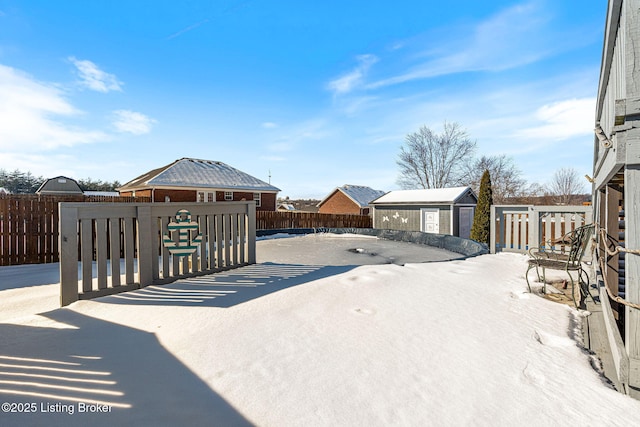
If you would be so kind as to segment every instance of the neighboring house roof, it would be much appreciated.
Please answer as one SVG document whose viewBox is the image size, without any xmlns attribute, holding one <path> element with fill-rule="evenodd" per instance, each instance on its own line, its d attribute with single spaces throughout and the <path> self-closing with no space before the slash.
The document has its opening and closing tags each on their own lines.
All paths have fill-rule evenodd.
<svg viewBox="0 0 640 427">
<path fill-rule="evenodd" d="M 110 191 L 84 191 L 84 195 L 89 196 L 96 196 L 113 197 L 117 197 L 119 196 L 119 192 L 115 191 L 116 192 Z"/>
<path fill-rule="evenodd" d="M 0 194 L 10 194 L 10 191 L 4 188 L 5 187 L 0 187 Z"/>
<path fill-rule="evenodd" d="M 36 194 L 84 194 L 80 187 L 76 181 L 70 178 L 62 176 L 57 177 L 48 179 L 36 190 Z"/>
<path fill-rule="evenodd" d="M 345 184 L 344 186 L 335 189 L 317 205 L 319 207 L 323 204 L 337 191 L 342 192 L 361 208 L 367 207 L 373 200 L 385 194 L 385 192 L 380 190 L 376 190 L 366 186 L 352 185 Z"/>
<path fill-rule="evenodd" d="M 477 201 L 477 197 L 470 187 L 455 187 L 453 188 L 427 189 L 415 190 L 400 190 L 392 191 L 373 201 L 372 204 L 392 204 L 415 203 L 455 203 L 470 192 Z"/>
<path fill-rule="evenodd" d="M 280 189 L 222 162 L 189 158 L 182 158 L 170 164 L 146 173 L 128 182 L 117 190 L 124 191 L 153 187 L 167 187 L 204 188 L 269 192 L 278 192 Z"/>
<path fill-rule="evenodd" d="M 295 206 L 291 204 L 282 203 L 278 205 L 277 209 L 288 211 L 294 211 L 296 210 Z"/>
</svg>

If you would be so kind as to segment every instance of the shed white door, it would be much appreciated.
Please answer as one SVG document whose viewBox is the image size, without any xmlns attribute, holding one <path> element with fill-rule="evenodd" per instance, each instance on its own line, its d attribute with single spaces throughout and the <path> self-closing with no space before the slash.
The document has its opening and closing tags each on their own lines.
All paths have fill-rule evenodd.
<svg viewBox="0 0 640 427">
<path fill-rule="evenodd" d="M 472 226 L 474 214 L 474 207 L 461 207 L 459 211 L 459 237 L 468 239 L 470 237 L 470 233 Z"/>
<path fill-rule="evenodd" d="M 430 233 L 440 233 L 439 224 L 439 209 L 422 209 L 422 231 Z"/>
</svg>

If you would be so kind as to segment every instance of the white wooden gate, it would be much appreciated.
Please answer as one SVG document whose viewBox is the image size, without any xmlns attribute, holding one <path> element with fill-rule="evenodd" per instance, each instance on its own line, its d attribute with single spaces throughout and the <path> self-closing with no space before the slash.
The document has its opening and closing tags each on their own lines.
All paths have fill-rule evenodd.
<svg viewBox="0 0 640 427">
<path fill-rule="evenodd" d="M 578 227 L 592 222 L 592 206 L 544 206 L 522 205 L 493 205 L 491 209 L 491 225 L 490 248 L 492 254 L 500 251 L 525 252 L 531 247 L 538 247 L 550 240 L 558 238 Z"/>
<path fill-rule="evenodd" d="M 156 283 L 166 283 L 180 278 L 209 273 L 255 263 L 255 236 L 256 218 L 254 201 L 241 202 L 210 203 L 147 203 L 141 204 L 119 203 L 59 203 L 60 221 L 60 265 L 61 305 L 65 306 L 79 299 L 87 299 L 139 288 Z"/>
</svg>

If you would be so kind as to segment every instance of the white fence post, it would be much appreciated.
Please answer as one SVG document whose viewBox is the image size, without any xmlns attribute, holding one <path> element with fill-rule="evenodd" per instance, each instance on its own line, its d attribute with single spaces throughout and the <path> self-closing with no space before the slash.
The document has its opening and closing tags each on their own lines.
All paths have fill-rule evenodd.
<svg viewBox="0 0 640 427">
<path fill-rule="evenodd" d="M 59 216 L 60 220 L 59 233 L 60 267 L 60 277 L 61 291 L 60 300 L 61 306 L 65 306 L 78 300 L 78 212 L 76 208 L 59 203 Z"/>
<path fill-rule="evenodd" d="M 247 257 L 247 261 L 250 265 L 256 263 L 256 207 L 255 203 L 249 203 L 247 206 L 247 250 L 248 252 Z"/>
<path fill-rule="evenodd" d="M 532 247 L 537 247 L 540 243 L 540 210 L 534 206 L 529 207 L 529 226 L 528 249 Z"/>
<path fill-rule="evenodd" d="M 157 236 L 153 236 L 152 226 L 151 209 L 151 205 L 140 205 L 137 210 L 138 236 L 138 270 L 139 286 L 144 287 L 150 285 L 153 281 L 153 267 L 152 262 L 154 262 L 152 246 L 157 244 Z M 158 262 L 156 258 L 155 262 Z"/>
<path fill-rule="evenodd" d="M 499 231 L 497 222 L 496 211 L 496 207 L 497 206 L 493 205 L 489 208 L 491 209 L 490 214 L 490 251 L 491 255 L 496 253 L 496 233 Z"/>
</svg>

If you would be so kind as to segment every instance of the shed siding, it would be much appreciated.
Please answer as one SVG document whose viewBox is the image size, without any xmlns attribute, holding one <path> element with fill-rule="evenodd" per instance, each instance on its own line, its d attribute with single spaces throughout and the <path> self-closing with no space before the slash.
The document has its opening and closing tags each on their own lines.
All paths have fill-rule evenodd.
<svg viewBox="0 0 640 427">
<path fill-rule="evenodd" d="M 439 206 L 432 206 L 439 209 L 440 223 L 439 228 L 441 234 L 449 234 L 453 235 L 452 225 L 451 220 L 451 206 L 447 205 L 443 205 Z"/>
<path fill-rule="evenodd" d="M 456 201 L 456 204 L 465 205 L 475 205 L 477 204 L 477 200 L 472 194 L 468 193 L 463 196 L 463 197 Z"/>
<path fill-rule="evenodd" d="M 407 231 L 421 231 L 421 209 L 439 209 L 439 226 L 440 234 L 451 234 L 451 207 L 447 205 L 399 205 L 397 206 L 375 206 L 375 218 L 374 227 L 381 229 L 389 229 Z"/>
<path fill-rule="evenodd" d="M 459 236 L 460 232 L 459 227 L 460 206 L 454 205 L 453 208 L 453 218 L 452 231 L 452 235 Z M 451 220 L 451 215 L 450 218 Z"/>
</svg>

